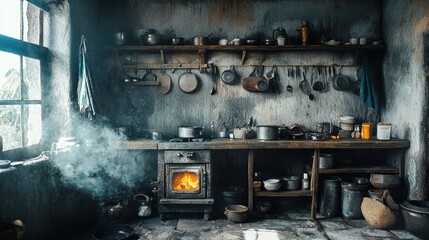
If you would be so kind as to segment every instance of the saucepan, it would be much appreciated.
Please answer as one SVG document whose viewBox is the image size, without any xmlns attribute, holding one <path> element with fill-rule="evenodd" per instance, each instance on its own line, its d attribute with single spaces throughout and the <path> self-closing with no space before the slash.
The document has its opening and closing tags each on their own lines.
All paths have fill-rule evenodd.
<svg viewBox="0 0 429 240">
<path fill-rule="evenodd" d="M 198 138 L 202 137 L 202 127 L 200 126 L 179 126 L 178 128 L 178 132 L 179 138 Z"/>
<path fill-rule="evenodd" d="M 171 40 L 171 44 L 174 45 L 183 45 L 184 43 L 184 38 L 182 37 L 172 37 Z"/>
<path fill-rule="evenodd" d="M 193 40 L 194 38 L 194 45 L 207 45 L 209 41 L 210 36 L 214 33 L 212 33 L 207 36 L 203 36 L 199 35 L 194 37 Z"/>
</svg>

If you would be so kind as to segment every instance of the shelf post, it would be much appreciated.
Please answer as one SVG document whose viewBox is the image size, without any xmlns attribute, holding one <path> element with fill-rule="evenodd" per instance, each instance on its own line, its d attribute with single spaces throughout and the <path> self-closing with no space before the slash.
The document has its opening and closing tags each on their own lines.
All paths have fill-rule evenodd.
<svg viewBox="0 0 429 240">
<path fill-rule="evenodd" d="M 249 212 L 253 212 L 253 190 L 253 172 L 254 154 L 254 150 L 249 150 L 248 155 L 248 204 Z"/>
<path fill-rule="evenodd" d="M 314 150 L 312 167 L 311 180 L 311 184 L 310 188 L 312 195 L 312 196 L 311 217 L 315 220 L 316 219 L 317 207 L 317 200 L 318 188 L 319 168 L 319 158 L 320 152 L 319 148 Z"/>
<path fill-rule="evenodd" d="M 205 73 L 206 71 L 206 67 L 207 69 L 205 62 L 205 56 L 206 50 L 204 49 L 200 49 L 198 50 L 199 56 L 198 60 L 200 65 L 199 70 L 201 73 Z"/>
</svg>

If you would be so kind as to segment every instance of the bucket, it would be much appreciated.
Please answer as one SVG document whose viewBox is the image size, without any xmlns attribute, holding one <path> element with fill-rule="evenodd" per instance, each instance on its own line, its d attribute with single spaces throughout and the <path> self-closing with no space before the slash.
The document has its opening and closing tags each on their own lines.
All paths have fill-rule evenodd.
<svg viewBox="0 0 429 240">
<path fill-rule="evenodd" d="M 323 180 L 322 185 L 322 189 L 321 202 L 320 211 L 321 215 L 322 215 L 329 218 L 338 216 L 340 212 L 340 205 L 341 197 L 340 199 L 341 189 L 341 178 L 334 176 L 333 176 Z"/>
<path fill-rule="evenodd" d="M 223 204 L 222 208 L 223 208 L 228 205 L 239 205 L 244 203 L 244 189 L 241 187 L 235 186 L 232 186 L 222 189 L 222 204 Z"/>
<path fill-rule="evenodd" d="M 391 131 L 392 125 L 389 123 L 383 122 L 381 122 L 377 124 L 377 139 L 380 140 L 390 140 L 391 136 Z"/>
<path fill-rule="evenodd" d="M 363 198 L 367 195 L 368 185 L 366 185 L 362 186 L 355 183 L 349 183 L 343 182 L 342 185 L 342 215 L 344 218 L 353 219 L 362 219 L 363 217 L 361 210 L 361 205 Z"/>
</svg>

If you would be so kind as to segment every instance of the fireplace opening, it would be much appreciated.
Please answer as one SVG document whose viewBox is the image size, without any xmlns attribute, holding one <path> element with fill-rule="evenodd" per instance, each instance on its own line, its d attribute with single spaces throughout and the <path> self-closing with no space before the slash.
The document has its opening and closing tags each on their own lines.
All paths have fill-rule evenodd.
<svg viewBox="0 0 429 240">
<path fill-rule="evenodd" d="M 200 187 L 199 176 L 196 172 L 185 171 L 183 172 L 178 172 L 174 173 L 172 177 L 173 179 L 172 189 L 173 191 L 194 192 L 198 192 L 200 191 Z"/>
</svg>

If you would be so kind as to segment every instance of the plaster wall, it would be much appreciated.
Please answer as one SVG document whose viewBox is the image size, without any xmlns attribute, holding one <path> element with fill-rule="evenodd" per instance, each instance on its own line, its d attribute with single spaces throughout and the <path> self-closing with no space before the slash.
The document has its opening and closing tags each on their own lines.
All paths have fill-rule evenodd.
<svg viewBox="0 0 429 240">
<path fill-rule="evenodd" d="M 342 115 L 354 115 L 362 121 L 373 121 L 374 117 L 360 101 L 358 96 L 351 93 L 334 90 L 330 84 L 327 93 L 315 93 L 317 100 L 311 101 L 298 89 L 302 76 L 295 78 L 287 77 L 288 67 L 303 66 L 321 66 L 344 65 L 341 72 L 355 81 L 357 67 L 352 53 L 315 52 L 263 53 L 249 53 L 243 65 L 241 63 L 241 54 L 231 53 L 207 54 L 206 61 L 218 65 L 221 73 L 233 64 L 239 76 L 235 85 L 226 85 L 217 77 L 217 94 L 209 95 L 213 84 L 209 73 L 202 74 L 193 69 L 200 81 L 200 85 L 196 92 L 191 94 L 183 93 L 178 87 L 178 78 L 184 71 L 179 69 L 174 73 L 167 71 L 173 82 L 171 92 L 165 95 L 159 95 L 152 87 L 131 87 L 123 85 L 123 75 L 117 74 L 121 63 L 161 62 L 159 54 L 126 53 L 118 55 L 105 50 L 98 52 L 102 63 L 95 68 L 97 85 L 100 92 L 98 99 L 102 115 L 106 116 L 114 126 L 131 127 L 142 135 L 148 129 L 159 129 L 166 138 L 177 136 L 177 125 L 201 125 L 210 130 L 210 124 L 213 120 L 217 131 L 223 122 L 230 129 L 244 125 L 251 117 L 255 118 L 257 124 L 301 124 L 309 129 L 314 129 L 317 122 L 331 122 L 338 124 L 338 117 Z M 272 37 L 272 30 L 283 26 L 288 34 L 290 44 L 299 44 L 298 29 L 304 19 L 309 21 L 311 30 L 311 43 L 318 44 L 322 34 L 328 38 L 346 42 L 352 36 L 369 38 L 369 41 L 380 39 L 381 13 L 381 5 L 379 1 L 259 1 L 173 1 L 111 1 L 103 7 L 102 15 L 95 32 L 101 37 L 97 43 L 92 43 L 93 49 L 102 44 L 111 44 L 114 31 L 126 31 L 147 28 L 156 29 L 160 34 L 182 36 L 189 39 L 196 35 L 206 35 L 213 33 L 213 38 L 226 38 L 230 40 L 235 37 L 264 39 Z M 241 78 L 249 75 L 253 70 L 252 65 L 264 65 L 266 73 L 274 63 L 279 66 L 279 93 L 251 93 L 244 90 L 239 82 Z M 166 54 L 166 62 L 197 62 L 196 54 Z M 311 77 L 311 68 L 308 68 L 307 79 L 311 81 L 317 79 L 317 73 Z M 141 70 L 136 73 L 132 70 L 127 73 L 141 77 L 146 73 Z M 286 87 L 289 83 L 294 89 L 293 93 L 286 92 Z M 153 73 L 160 74 L 157 69 Z"/>
<path fill-rule="evenodd" d="M 388 1 L 384 2 L 383 10 L 384 14 L 384 21 L 383 30 L 387 46 L 388 46 L 383 65 L 383 73 L 385 81 L 386 105 L 382 112 L 382 120 L 394 123 L 394 136 L 409 139 L 412 145 L 406 155 L 406 184 L 409 191 L 409 199 L 424 199 L 428 197 L 427 172 L 427 106 L 428 102 L 427 85 L 427 79 L 425 75 L 424 57 L 425 47 L 429 44 L 424 42 L 424 36 L 427 36 L 429 28 L 429 2 L 413 0 L 401 1 Z"/>
</svg>

